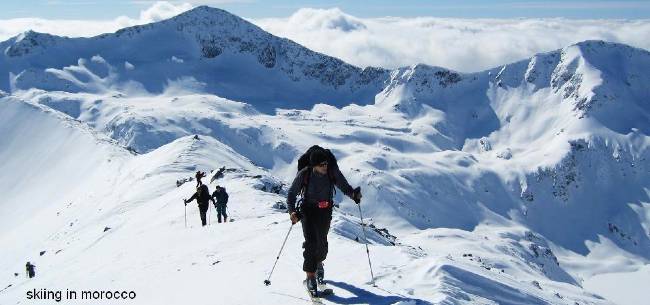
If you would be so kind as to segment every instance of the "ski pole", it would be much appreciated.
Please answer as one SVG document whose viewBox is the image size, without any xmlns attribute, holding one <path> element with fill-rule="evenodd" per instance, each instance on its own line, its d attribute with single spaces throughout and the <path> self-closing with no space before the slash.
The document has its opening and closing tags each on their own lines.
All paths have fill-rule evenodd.
<svg viewBox="0 0 650 305">
<path fill-rule="evenodd" d="M 293 223 L 292 223 L 288 232 L 283 242 L 279 252 L 277 256 L 274 264 L 270 273 L 268 277 L 264 282 L 265 285 L 268 286 L 271 284 L 270 278 L 275 268 L 283 249 L 285 245 L 289 235 L 294 225 Z"/>
<path fill-rule="evenodd" d="M 366 250 L 370 269 L 371 277 L 371 282 L 373 286 L 376 286 L 374 278 L 374 275 L 370 258 L 369 254 L 368 241 L 367 236 L 365 230 L 365 225 L 363 221 L 363 218 L 361 209 L 359 203 L 358 206 L 361 221 L 362 229 L 364 236 Z"/>
<path fill-rule="evenodd" d="M 187 228 L 187 223 L 186 208 L 187 204 L 184 200 L 185 210 L 185 228 Z"/>
</svg>

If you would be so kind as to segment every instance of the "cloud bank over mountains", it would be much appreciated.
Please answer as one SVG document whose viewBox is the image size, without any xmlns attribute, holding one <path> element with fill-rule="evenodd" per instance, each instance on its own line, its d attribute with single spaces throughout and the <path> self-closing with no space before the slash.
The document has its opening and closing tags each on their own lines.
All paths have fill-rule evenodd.
<svg viewBox="0 0 650 305">
<path fill-rule="evenodd" d="M 555 50 L 574 43 L 590 39 L 618 42 L 650 50 L 650 20 L 575 20 L 562 18 L 540 19 L 468 19 L 425 17 L 411 18 L 394 17 L 372 18 L 360 18 L 349 15 L 337 8 L 325 9 L 302 8 L 287 18 L 248 19 L 273 35 L 285 37 L 316 51 L 333 56 L 360 67 L 373 66 L 393 68 L 421 63 L 453 69 L 464 72 L 479 71 L 526 58 L 540 52 Z M 64 20 L 47 20 L 35 18 L 0 20 L 0 41 L 28 30 L 74 37 L 91 36 L 114 31 L 124 27 L 157 21 L 174 16 L 192 8 L 193 4 L 185 3 L 155 2 L 152 6 L 142 11 L 137 19 L 121 16 L 112 20 L 96 21 Z"/>
<path fill-rule="evenodd" d="M 473 72 L 530 57 L 536 53 L 554 50 L 578 42 L 592 39 L 623 43 L 650 50 L 650 41 L 644 38 L 650 36 L 650 20 L 573 20 L 561 18 L 545 19 L 462 19 L 429 17 L 409 18 L 388 17 L 382 18 L 359 18 L 346 14 L 338 9 L 304 9 L 299 10 L 288 18 L 254 20 L 256 24 L 273 34 L 291 39 L 314 50 L 339 58 L 358 66 L 377 66 L 392 68 L 420 63 L 449 68 L 465 72 Z"/>
</svg>

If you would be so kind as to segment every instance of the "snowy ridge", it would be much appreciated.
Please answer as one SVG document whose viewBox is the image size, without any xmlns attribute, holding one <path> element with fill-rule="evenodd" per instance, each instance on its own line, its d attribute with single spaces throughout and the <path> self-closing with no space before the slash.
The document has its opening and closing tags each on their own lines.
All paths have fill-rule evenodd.
<svg viewBox="0 0 650 305">
<path fill-rule="evenodd" d="M 311 51 L 289 40 L 276 37 L 264 31 L 239 17 L 222 10 L 205 6 L 200 6 L 190 11 L 159 23 L 132 27 L 123 29 L 114 33 L 117 38 L 124 36 L 131 38 L 140 34 L 147 35 L 146 31 L 160 31 L 159 27 L 172 28 L 195 39 L 204 58 L 215 58 L 225 52 L 232 53 L 248 53 L 256 57 L 259 63 L 270 69 L 276 66 L 293 81 L 299 81 L 304 77 L 316 79 L 324 85 L 331 86 L 335 88 L 345 85 L 356 86 L 366 85 L 382 74 L 382 69 L 367 69 L 362 72 L 359 68 L 349 65 L 338 59 Z M 110 38 L 111 34 L 106 34 L 98 37 L 105 38 Z"/>
<path fill-rule="evenodd" d="M 345 63 L 338 59 L 311 51 L 289 40 L 276 37 L 238 17 L 219 9 L 202 6 L 165 21 L 123 29 L 113 34 L 105 34 L 90 38 L 62 38 L 30 31 L 19 37 L 4 42 L 5 54 L 0 59 L 2 74 L 11 73 L 15 75 L 7 82 L 0 82 L 0 90 L 32 88 L 30 87 L 71 92 L 88 91 L 78 83 L 88 83 L 87 77 L 73 78 L 56 71 L 67 70 L 78 70 L 83 64 L 81 60 L 99 56 L 110 68 L 110 87 L 157 93 L 161 93 L 171 82 L 188 77 L 202 90 L 233 100 L 257 101 L 258 108 L 270 111 L 277 107 L 290 108 L 306 108 L 320 101 L 343 106 L 352 102 L 367 104 L 379 90 L 388 73 L 383 69 L 370 67 L 361 69 Z M 286 88 L 282 92 L 276 91 L 277 87 Z M 57 60 L 52 59 L 52 54 L 57 54 Z M 278 104 L 277 100 L 286 100 Z"/>
<path fill-rule="evenodd" d="M 11 275 L 24 259 L 48 247 L 47 255 L 35 259 L 44 276 L 0 293 L 0 302 L 17 300 L 33 282 L 50 287 L 64 274 L 72 274 L 64 285 L 79 285 L 84 274 L 74 270 L 94 266 L 93 256 L 108 262 L 87 282 L 95 287 L 110 286 L 113 281 L 147 294 L 160 294 L 159 287 L 171 287 L 171 279 L 181 278 L 185 283 L 178 294 L 186 296 L 194 289 L 219 284 L 234 288 L 224 295 L 225 302 L 251 304 L 263 301 L 279 304 L 303 302 L 281 294 L 300 294 L 300 233 L 292 234 L 271 294 L 261 288 L 250 294 L 235 293 L 261 281 L 289 225 L 282 206 L 300 154 L 314 143 L 331 148 L 350 184 L 362 186 L 364 213 L 375 271 L 381 289 L 370 288 L 363 264 L 366 260 L 356 205 L 339 193 L 330 238 L 328 272 L 342 298 L 356 296 L 365 303 L 400 304 L 611 304 L 583 287 L 585 280 L 600 273 L 635 270 L 650 260 L 650 162 L 649 82 L 650 52 L 614 43 L 588 41 L 483 72 L 461 73 L 438 67 L 416 65 L 391 71 L 369 68 L 362 70 L 271 35 L 227 12 L 203 6 L 168 20 L 85 39 L 63 39 L 27 32 L 26 53 L 0 57 L 0 73 L 9 76 L 0 105 L 3 140 L 0 152 L 1 170 L 18 174 L 2 178 L 2 189 L 8 194 L 0 206 L 12 218 L 0 237 L 2 243 L 21 245 L 2 257 L 0 284 L 17 282 Z M 226 165 L 226 175 L 209 186 L 225 185 L 231 195 L 233 223 L 199 230 L 196 207 L 188 205 L 188 222 L 195 227 L 184 231 L 181 199 L 190 196 L 194 182 L 184 182 L 197 170 L 213 170 Z M 188 301 L 161 294 L 160 298 L 141 297 L 141 303 L 174 303 Z M 20 44 L 24 37 L 2 43 L 3 49 Z M 114 252 L 126 241 L 133 253 Z M 146 274 L 156 276 L 150 284 L 137 280 Z M 172 44 L 155 44 L 163 34 Z M 25 188 L 41 190 L 35 198 Z M 19 205 L 30 200 L 40 205 Z M 107 47 L 118 42 L 121 48 Z"/>
</svg>

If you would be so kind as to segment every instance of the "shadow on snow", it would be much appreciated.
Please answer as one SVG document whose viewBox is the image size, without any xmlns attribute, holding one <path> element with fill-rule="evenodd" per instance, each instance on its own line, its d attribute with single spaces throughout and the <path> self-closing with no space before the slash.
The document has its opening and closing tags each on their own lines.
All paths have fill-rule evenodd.
<svg viewBox="0 0 650 305">
<path fill-rule="evenodd" d="M 399 302 L 410 302 L 410 304 L 425 305 L 431 305 L 432 303 L 423 300 L 404 297 L 395 295 L 385 296 L 376 294 L 369 291 L 343 282 L 331 281 L 326 281 L 331 285 L 354 294 L 354 297 L 343 297 L 336 295 L 332 295 L 325 297 L 326 300 L 337 304 L 362 304 L 385 305 L 393 304 Z"/>
</svg>

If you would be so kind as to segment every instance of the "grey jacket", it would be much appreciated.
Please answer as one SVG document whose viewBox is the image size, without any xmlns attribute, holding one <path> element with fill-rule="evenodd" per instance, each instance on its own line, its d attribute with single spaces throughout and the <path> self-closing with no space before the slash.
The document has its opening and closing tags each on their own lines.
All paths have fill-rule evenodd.
<svg viewBox="0 0 650 305">
<path fill-rule="evenodd" d="M 300 192 L 306 175 L 310 175 L 304 198 L 307 198 L 307 201 L 302 203 L 305 207 L 311 207 L 316 206 L 319 201 L 325 200 L 329 201 L 333 199 L 333 189 L 328 175 L 322 175 L 315 171 L 313 171 L 311 167 L 306 167 L 300 170 L 293 181 L 291 186 L 288 191 L 287 202 L 288 212 L 291 213 L 296 211 L 296 198 Z M 333 170 L 334 185 L 346 195 L 352 199 L 353 194 L 353 189 L 349 184 L 346 179 L 340 171 L 339 169 Z"/>
</svg>

